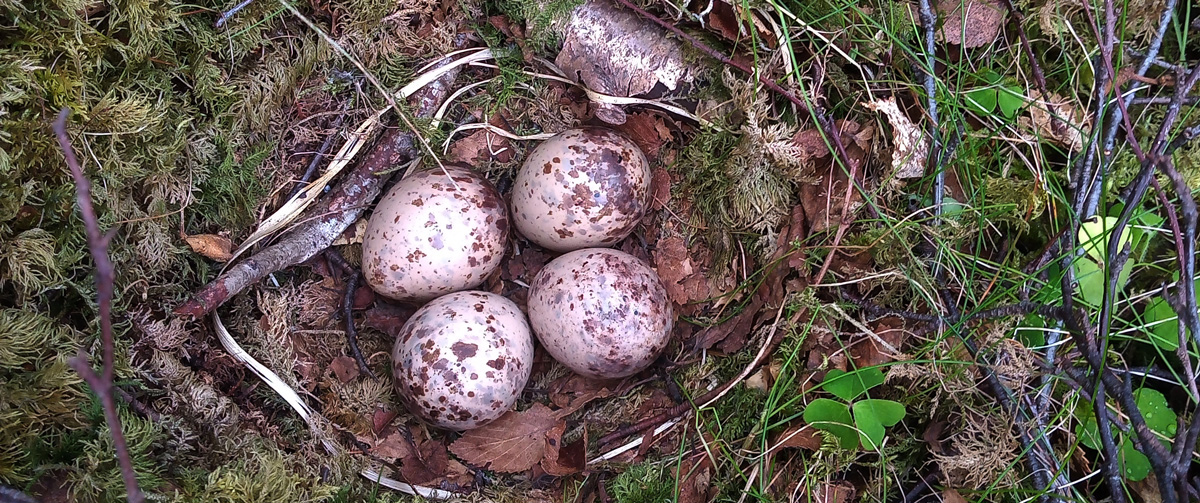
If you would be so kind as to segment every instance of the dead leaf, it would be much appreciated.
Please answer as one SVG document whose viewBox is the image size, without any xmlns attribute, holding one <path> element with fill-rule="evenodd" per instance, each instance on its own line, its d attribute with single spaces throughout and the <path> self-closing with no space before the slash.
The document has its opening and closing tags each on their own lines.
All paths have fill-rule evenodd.
<svg viewBox="0 0 1200 503">
<path fill-rule="evenodd" d="M 542 468 L 547 474 L 558 477 L 568 476 L 583 471 L 586 466 L 587 437 L 586 430 L 580 439 L 566 446 L 560 446 L 561 436 L 565 427 L 565 423 L 559 422 L 547 436 L 547 442 L 546 453 L 540 464 Z"/>
<path fill-rule="evenodd" d="M 995 0 L 940 0 L 937 5 L 937 14 L 943 22 L 942 28 L 938 34 L 940 40 L 952 44 L 960 44 L 965 48 L 980 47 L 991 43 L 996 39 L 1005 22 L 1007 11 L 1001 3 Z"/>
<path fill-rule="evenodd" d="M 651 113 L 644 112 L 628 114 L 624 123 L 613 128 L 630 137 L 651 162 L 658 159 L 659 152 L 664 144 L 672 139 L 671 131 L 665 124 L 661 116 Z"/>
<path fill-rule="evenodd" d="M 1052 93 L 1049 99 L 1043 99 L 1043 95 L 1037 90 L 1030 90 L 1030 101 L 1033 105 L 1028 107 L 1030 118 L 1023 117 L 1019 118 L 1019 123 L 1027 129 L 1031 129 L 1037 134 L 1073 151 L 1080 151 L 1083 147 L 1083 139 L 1082 132 L 1090 127 L 1090 122 L 1082 108 L 1077 106 L 1070 100 Z"/>
<path fill-rule="evenodd" d="M 530 409 L 521 412 L 510 411 L 496 420 L 481 427 L 469 431 L 450 445 L 450 449 L 455 455 L 469 463 L 495 471 L 510 473 L 520 472 L 530 469 L 545 456 L 547 435 L 562 421 L 556 418 L 553 411 L 541 403 L 535 403 Z"/>
<path fill-rule="evenodd" d="M 558 418 L 564 418 L 574 413 L 592 400 L 611 397 L 620 385 L 621 379 L 607 380 L 598 380 L 575 374 L 569 374 L 558 379 L 550 385 L 550 401 L 560 409 L 554 412 Z"/>
<path fill-rule="evenodd" d="M 219 262 L 226 262 L 232 259 L 232 255 L 231 251 L 232 245 L 231 240 L 225 237 L 211 234 L 189 235 L 184 234 L 182 237 L 192 250 L 212 260 Z"/>
<path fill-rule="evenodd" d="M 745 381 L 745 388 L 752 389 L 764 392 L 768 392 L 773 385 L 776 377 L 782 369 L 781 363 L 776 361 L 771 361 L 770 363 L 759 368 L 759 370 L 749 376 Z"/>
<path fill-rule="evenodd" d="M 394 428 L 389 428 L 388 434 L 382 437 L 378 438 L 372 443 L 371 454 L 379 458 L 390 461 L 399 460 L 413 455 L 413 450 L 411 442 L 407 439 L 401 430 Z"/>
<path fill-rule="evenodd" d="M 669 173 L 663 168 L 655 168 L 652 173 L 650 210 L 655 211 L 663 209 L 671 199 L 671 178 Z"/>
<path fill-rule="evenodd" d="M 868 334 L 863 334 L 860 341 L 853 345 L 849 351 L 852 360 L 857 368 L 871 367 L 888 363 L 896 360 L 893 352 L 882 345 Z M 889 316 L 867 323 L 867 327 L 871 329 L 883 342 L 895 349 L 899 349 L 909 334 L 904 328 L 904 320 L 896 316 Z"/>
<path fill-rule="evenodd" d="M 330 364 L 330 368 L 342 383 L 348 383 L 358 378 L 360 374 L 356 361 L 352 358 L 347 356 L 339 356 L 334 358 Z"/>
<path fill-rule="evenodd" d="M 802 422 L 797 422 L 778 434 L 773 440 L 772 445 L 777 445 L 784 448 L 801 448 L 813 451 L 819 450 L 823 442 L 823 438 L 816 428 Z"/>
<path fill-rule="evenodd" d="M 447 162 L 464 163 L 474 166 L 492 160 L 502 163 L 510 162 L 515 154 L 508 139 L 486 129 L 479 129 L 469 135 L 453 142 L 446 157 Z"/>
<path fill-rule="evenodd" d="M 968 500 L 961 495 L 956 489 L 950 488 L 942 489 L 941 495 L 942 499 L 942 503 L 968 503 Z"/>
<path fill-rule="evenodd" d="M 710 455 L 699 455 L 697 460 L 693 458 L 684 460 L 680 468 L 680 473 L 684 474 L 684 478 L 679 484 L 679 490 L 678 503 L 705 503 L 711 501 L 718 487 L 712 481 L 715 471 Z M 715 442 L 715 439 L 709 438 L 709 442 Z"/>
<path fill-rule="evenodd" d="M 929 138 L 922 129 L 913 123 L 899 108 L 893 96 L 885 99 L 868 102 L 864 104 L 868 109 L 882 113 L 887 117 L 893 129 L 893 140 L 892 167 L 895 177 L 901 179 L 923 177 L 931 143 Z"/>
<path fill-rule="evenodd" d="M 394 339 L 408 319 L 415 312 L 415 308 L 407 306 L 400 306 L 388 303 L 378 303 L 366 312 L 365 326 L 379 331 L 389 336 Z"/>
<path fill-rule="evenodd" d="M 373 432 L 377 434 L 387 427 L 398 414 L 398 412 L 391 410 L 380 408 L 376 408 L 372 416 L 372 422 Z"/>
<path fill-rule="evenodd" d="M 708 327 L 698 333 L 693 340 L 693 350 L 697 351 L 707 349 L 732 337 L 735 341 L 728 346 L 732 348 L 739 345 L 744 345 L 752 329 L 755 316 L 763 304 L 756 297 L 743 310 L 733 317 L 720 324 Z"/>
<path fill-rule="evenodd" d="M 834 482 L 820 482 L 813 490 L 812 499 L 812 503 L 847 503 L 853 500 L 856 492 L 854 485 L 847 481 L 838 481 Z"/>
<path fill-rule="evenodd" d="M 364 218 L 361 218 L 348 228 L 337 238 L 332 243 L 333 246 L 339 246 L 353 244 L 361 244 L 365 235 L 368 221 Z"/>
<path fill-rule="evenodd" d="M 654 260 L 655 269 L 667 290 L 667 294 L 676 305 L 683 306 L 692 302 L 706 299 L 710 295 L 707 279 L 693 264 L 689 252 L 689 248 L 681 236 L 674 235 L 659 241 L 652 255 Z"/>
</svg>

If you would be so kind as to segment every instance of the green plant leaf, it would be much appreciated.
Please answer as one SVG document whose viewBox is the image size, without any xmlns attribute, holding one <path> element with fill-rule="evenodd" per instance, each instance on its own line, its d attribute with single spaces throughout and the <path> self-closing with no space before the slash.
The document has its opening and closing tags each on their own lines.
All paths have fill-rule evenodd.
<svg viewBox="0 0 1200 503">
<path fill-rule="evenodd" d="M 1085 302 L 1092 305 L 1098 305 L 1102 302 L 1105 282 L 1105 278 L 1104 271 L 1093 261 L 1085 257 L 1079 257 L 1074 264 L 1078 292 Z"/>
<path fill-rule="evenodd" d="M 885 427 L 893 426 L 905 417 L 906 411 L 905 406 L 895 401 L 878 399 L 869 399 L 855 402 L 852 407 L 855 424 L 859 431 L 860 440 L 864 449 L 875 450 L 881 445 L 885 432 Z"/>
<path fill-rule="evenodd" d="M 1075 416 L 1079 422 L 1075 429 L 1075 433 L 1080 443 L 1089 448 L 1095 450 L 1101 450 L 1102 447 L 1099 436 L 1098 427 L 1091 404 L 1085 401 L 1080 401 L 1075 411 Z"/>
<path fill-rule="evenodd" d="M 1177 428 L 1177 415 L 1169 406 L 1165 397 L 1161 392 L 1150 388 L 1140 388 L 1134 391 L 1134 398 L 1146 422 L 1147 427 L 1156 432 L 1169 437 L 1175 436 Z"/>
<path fill-rule="evenodd" d="M 848 372 L 837 369 L 832 369 L 828 371 L 823 382 L 823 389 L 847 401 L 854 400 L 868 390 L 882 384 L 885 378 L 883 373 L 878 367 L 871 367 Z"/>
<path fill-rule="evenodd" d="M 965 94 L 965 103 L 967 108 L 972 111 L 981 115 L 991 115 L 997 103 L 997 89 L 988 87 L 973 90 Z"/>
<path fill-rule="evenodd" d="M 1118 217 L 1095 217 L 1082 223 L 1078 235 L 1078 241 L 1086 253 L 1099 263 L 1106 263 L 1108 243 L 1113 229 L 1117 223 Z M 1127 225 L 1118 240 L 1118 250 L 1122 249 L 1131 239 Z"/>
<path fill-rule="evenodd" d="M 1148 475 L 1151 467 L 1146 456 L 1134 448 L 1132 440 L 1125 439 L 1119 447 L 1119 455 L 1121 468 L 1123 473 L 1126 478 L 1132 481 L 1139 481 L 1145 479 Z"/>
<path fill-rule="evenodd" d="M 1178 334 L 1179 324 L 1176 313 L 1163 298 L 1155 298 L 1147 305 L 1142 317 L 1147 326 L 1147 334 L 1149 342 L 1166 352 L 1174 352 L 1178 347 Z"/>
<path fill-rule="evenodd" d="M 829 399 L 821 398 L 813 401 L 806 407 L 803 413 L 803 420 L 817 429 L 828 431 L 838 438 L 841 447 L 847 449 L 855 449 L 859 441 L 857 433 L 852 426 L 853 420 L 848 406 L 844 403 Z"/>
<path fill-rule="evenodd" d="M 997 104 L 1002 115 L 1006 118 L 1011 120 L 1015 117 L 1017 112 L 1024 106 L 1025 100 L 1021 88 L 1012 86 L 1001 86 L 997 94 Z"/>
</svg>

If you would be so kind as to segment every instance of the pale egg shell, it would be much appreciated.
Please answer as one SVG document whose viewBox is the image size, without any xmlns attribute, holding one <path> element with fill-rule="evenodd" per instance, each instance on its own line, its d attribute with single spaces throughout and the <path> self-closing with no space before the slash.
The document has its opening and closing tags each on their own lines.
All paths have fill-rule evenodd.
<svg viewBox="0 0 1200 503">
<path fill-rule="evenodd" d="M 415 173 L 397 183 L 380 201 L 369 220 L 363 240 L 363 272 L 367 282 L 376 292 L 396 300 L 415 301 L 427 300 L 441 295 L 478 286 L 498 267 L 507 248 L 509 224 L 506 207 L 493 185 L 468 167 L 446 166 L 449 176 L 439 168 Z"/>
<path fill-rule="evenodd" d="M 393 351 L 393 373 L 399 395 L 410 412 L 437 427 L 459 431 L 474 428 L 497 418 L 509 410 L 520 396 L 529 378 L 533 360 L 532 336 L 525 318 L 516 304 L 500 295 L 479 291 L 463 291 L 440 297 L 423 306 L 404 325 L 398 335 Z"/>
<path fill-rule="evenodd" d="M 649 203 L 651 174 L 647 158 L 630 139 L 613 130 L 595 127 L 566 130 L 542 143 L 530 153 L 515 179 L 512 198 L 514 224 L 520 233 L 531 241 L 554 251 L 567 251 L 590 247 L 610 246 L 629 235 L 644 215 Z"/>
<path fill-rule="evenodd" d="M 593 248 L 569 252 L 546 264 L 530 284 L 527 311 L 533 331 L 551 356 L 577 373 L 594 378 L 617 378 L 634 374 L 649 366 L 667 346 L 674 320 L 672 307 L 662 282 L 648 264 L 624 252 L 603 248 Z"/>
</svg>

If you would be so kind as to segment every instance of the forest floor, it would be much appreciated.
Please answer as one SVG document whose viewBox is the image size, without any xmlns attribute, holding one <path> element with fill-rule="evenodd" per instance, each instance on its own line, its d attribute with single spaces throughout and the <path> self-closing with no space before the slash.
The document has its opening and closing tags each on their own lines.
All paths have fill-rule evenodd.
<svg viewBox="0 0 1200 503">
<path fill-rule="evenodd" d="M 184 501 L 406 501 L 410 500 L 618 502 L 697 501 L 1194 501 L 1200 498 L 1199 316 L 1195 288 L 1199 118 L 1200 12 L 1176 0 L 709 1 L 619 0 L 195 0 L 0 0 L 0 501 L 141 501 Z M 669 346 L 648 369 L 624 379 L 598 380 L 575 375 L 537 347 L 531 376 L 514 409 L 488 426 L 460 433 L 430 428 L 404 408 L 392 384 L 392 342 L 416 307 L 379 296 L 358 279 L 365 223 L 377 196 L 412 170 L 467 163 L 491 180 L 508 203 L 517 169 L 543 138 L 583 124 L 613 128 L 631 138 L 651 162 L 650 207 L 632 234 L 614 246 L 654 267 L 676 315 Z M 479 287 L 524 304 L 531 279 L 556 255 L 515 234 L 500 267 Z M 98 221 L 89 227 L 63 147 L 77 156 Z M 68 115 L 62 143 L 51 126 L 64 109 Z M 356 361 L 347 333 L 356 335 L 365 370 Z"/>
</svg>

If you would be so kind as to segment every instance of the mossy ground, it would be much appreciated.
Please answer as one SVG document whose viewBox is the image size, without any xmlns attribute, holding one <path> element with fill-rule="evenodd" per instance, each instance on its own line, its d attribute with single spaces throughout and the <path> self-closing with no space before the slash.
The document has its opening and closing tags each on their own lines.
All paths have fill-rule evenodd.
<svg viewBox="0 0 1200 503">
<path fill-rule="evenodd" d="M 173 320 L 168 311 L 215 274 L 219 266 L 188 249 L 179 235 L 213 233 L 240 239 L 286 195 L 343 110 L 352 125 L 384 102 L 353 65 L 277 1 L 257 0 L 218 30 L 213 22 L 233 1 L 0 0 L 0 435 L 0 483 L 33 492 L 64 491 L 74 501 L 119 501 L 124 496 L 110 438 L 96 399 L 65 362 L 79 351 L 96 352 L 95 289 L 72 184 L 48 125 L 60 108 L 71 109 L 70 136 L 85 165 L 118 272 L 115 305 L 119 386 L 156 413 L 150 418 L 122 406 L 121 415 L 142 488 L 161 501 L 389 501 L 407 499 L 358 477 L 359 459 L 324 455 L 301 419 L 219 347 L 208 324 Z M 796 15 L 855 49 L 852 61 L 821 51 L 823 41 L 804 31 L 794 43 L 798 66 L 784 70 L 777 60 L 761 60 L 795 91 L 820 97 L 832 116 L 875 127 L 877 142 L 864 156 L 865 205 L 847 236 L 832 275 L 880 305 L 909 310 L 929 309 L 938 290 L 951 288 L 974 310 L 1013 300 L 1021 266 L 1055 234 L 1065 213 L 1067 150 L 1036 138 L 1015 142 L 990 130 L 1016 134 L 1019 124 L 998 115 L 971 114 L 956 86 L 974 87 L 984 69 L 1028 85 L 1028 63 L 1011 42 L 985 51 L 987 57 L 947 51 L 938 98 L 944 121 L 971 125 L 947 165 L 957 181 L 951 196 L 962 206 L 935 225 L 927 208 L 930 176 L 901 185 L 888 182 L 887 122 L 859 105 L 879 94 L 897 94 L 914 111 L 921 106 L 912 52 L 919 34 L 901 3 L 825 0 L 792 6 Z M 1009 491 L 1022 467 L 1007 416 L 975 387 L 980 375 L 965 359 L 960 334 L 914 333 L 904 363 L 893 364 L 880 396 L 902 402 L 915 420 L 900 425 L 881 452 L 848 453 L 831 447 L 767 456 L 766 445 L 798 418 L 817 375 L 855 356 L 849 339 L 867 319 L 831 311 L 836 293 L 799 289 L 777 307 L 787 315 L 781 329 L 785 335 L 769 366 L 778 380 L 765 390 L 741 385 L 691 425 L 715 458 L 714 497 L 735 501 L 747 490 L 760 501 L 786 500 L 794 489 L 765 475 L 820 487 L 836 477 L 854 481 L 865 498 L 889 502 L 925 466 L 936 465 L 981 499 L 1012 501 L 1028 495 Z M 671 227 L 713 250 L 713 275 L 739 277 L 738 292 L 688 320 L 723 321 L 744 306 L 764 277 L 746 264 L 766 264 L 801 187 L 815 176 L 787 146 L 793 135 L 813 125 L 738 74 L 707 73 L 709 86 L 690 98 L 714 112 L 715 128 L 680 128 L 667 168 L 678 182 L 671 193 L 690 207 Z M 501 54 L 499 79 L 465 104 L 484 118 L 508 109 L 519 134 L 569 123 L 571 114 L 538 99 L 551 93 L 522 73 L 520 49 L 486 19 L 497 14 L 527 25 L 528 47 L 547 57 L 558 43 L 550 27 L 577 2 L 328 0 L 297 2 L 297 7 L 390 89 L 411 79 L 417 64 L 449 51 L 457 31 L 471 32 Z M 377 410 L 397 407 L 387 380 L 343 382 L 327 370 L 332 359 L 347 353 L 334 309 L 342 292 L 305 268 L 292 268 L 230 302 L 222 311 L 226 324 L 258 358 L 321 403 L 323 412 L 349 436 L 370 429 Z M 1053 93 L 1088 96 L 1087 48 L 1068 44 L 1050 2 L 1016 2 L 1033 15 L 1026 23 Z M 615 467 L 607 491 L 618 502 L 657 501 L 677 496 L 681 445 L 697 447 L 671 435 L 642 464 Z M 674 381 L 689 397 L 738 374 L 767 335 L 760 325 L 743 351 L 679 368 Z M 579 411 L 565 440 L 584 435 L 582 422 L 609 429 L 654 397 L 642 391 Z M 832 228 L 792 243 L 801 259 L 793 281 L 822 267 Z M 530 480 L 498 477 L 477 499 L 521 500 L 541 490 Z M 931 455 L 922 447 L 920 430 L 937 422 L 954 431 L 953 449 Z M 1200 150 L 1183 148 L 1175 161 L 1191 182 L 1200 179 Z M 1114 191 L 1132 177 L 1138 166 L 1122 151 L 1111 174 Z M 387 354 L 388 343 L 380 332 L 366 327 L 361 338 L 365 355 Z M 996 328 L 984 349 L 1027 360 Z M 1130 285 L 1148 289 L 1171 272 L 1147 267 Z M 929 266 L 937 255 L 949 272 L 948 284 L 937 284 Z M 511 175 L 515 163 L 495 163 L 488 172 L 499 180 Z M 1147 251 L 1147 265 L 1169 253 L 1164 239 Z M 1179 54 L 1196 54 L 1196 41 L 1171 39 Z M 1146 27 L 1131 23 L 1129 40 L 1144 39 Z M 864 63 L 884 72 L 871 78 L 855 69 Z M 533 85 L 533 93 L 512 92 L 518 82 Z M 1152 7 L 1131 1 L 1132 15 Z M 1082 27 L 1079 11 L 1064 16 Z M 428 136 L 438 146 L 443 131 Z"/>
</svg>

